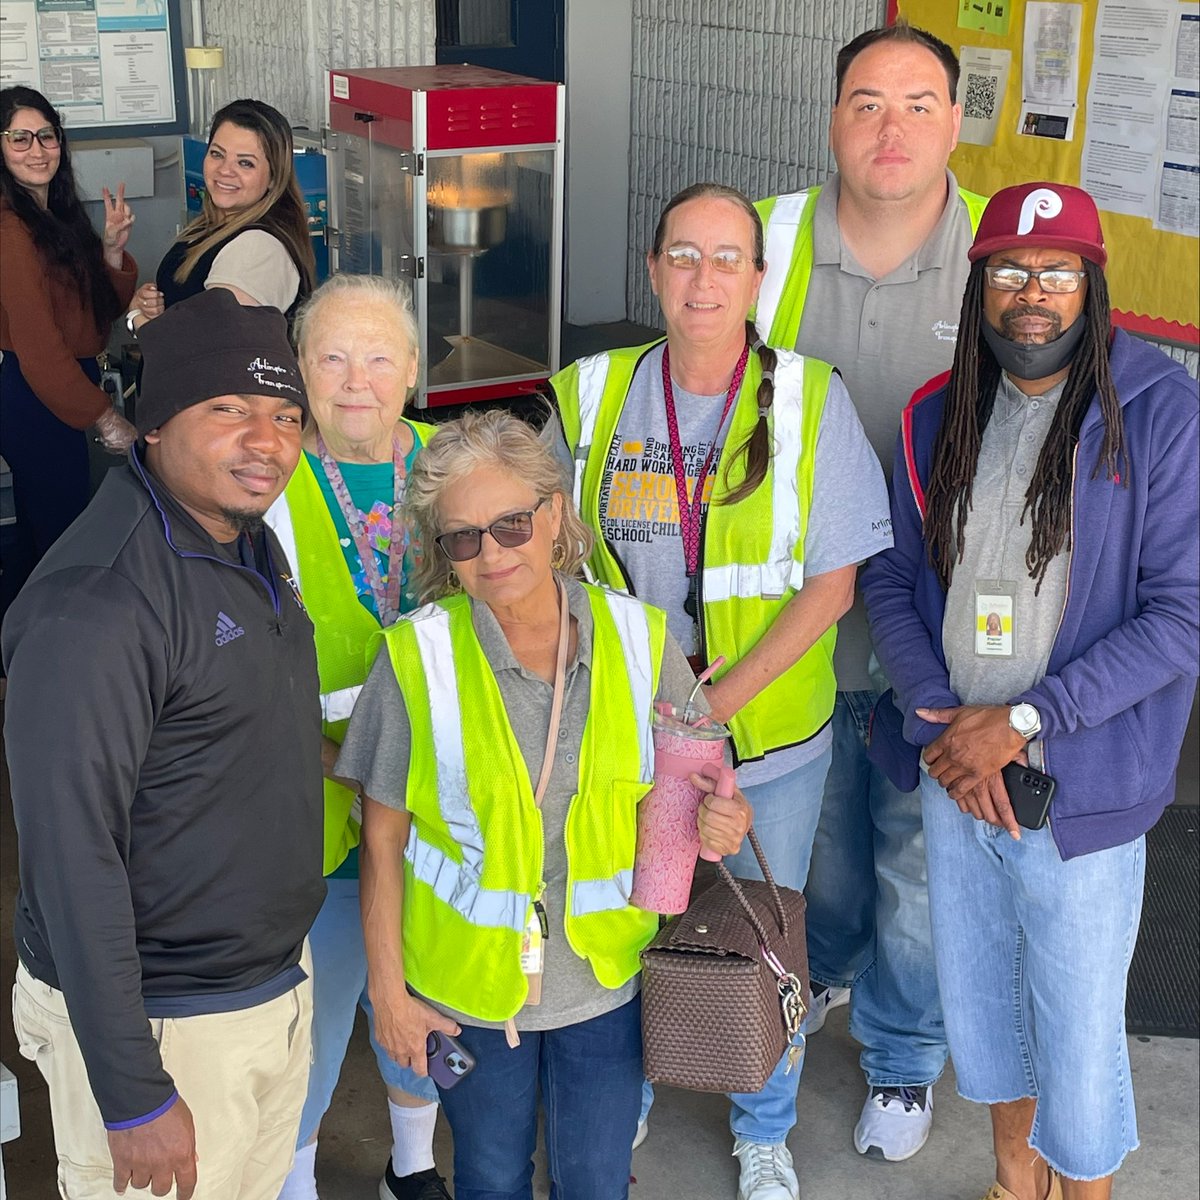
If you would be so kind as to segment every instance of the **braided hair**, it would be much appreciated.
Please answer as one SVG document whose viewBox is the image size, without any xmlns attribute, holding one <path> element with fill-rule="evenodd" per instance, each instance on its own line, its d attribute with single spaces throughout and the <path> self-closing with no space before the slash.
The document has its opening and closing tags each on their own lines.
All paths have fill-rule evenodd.
<svg viewBox="0 0 1200 1200">
<path fill-rule="evenodd" d="M 774 395 L 774 371 L 777 361 L 776 352 L 762 341 L 752 321 L 746 320 L 746 340 L 758 356 L 762 370 L 762 378 L 757 391 L 758 421 L 746 440 L 722 461 L 722 473 L 727 482 L 731 466 L 740 459 L 744 462 L 745 472 L 742 482 L 719 498 L 714 497 L 715 503 L 734 504 L 752 494 L 765 478 L 772 454 L 769 426 L 769 417 Z M 691 200 L 712 198 L 729 201 L 744 212 L 753 225 L 753 265 L 760 273 L 765 267 L 764 233 L 761 218 L 753 203 L 738 189 L 714 182 L 700 182 L 683 189 L 672 197 L 662 211 L 655 232 L 651 253 L 656 256 L 662 252 L 669 213 Z"/>
<path fill-rule="evenodd" d="M 1020 522 L 1031 516 L 1032 533 L 1025 560 L 1037 594 L 1051 560 L 1071 545 L 1072 485 L 1075 453 L 1083 420 L 1096 395 L 1104 423 L 1104 436 L 1092 478 L 1104 470 L 1109 478 L 1128 485 L 1129 462 L 1120 407 L 1108 359 L 1111 325 L 1110 300 L 1103 270 L 1084 259 L 1088 290 L 1079 320 L 1085 322 L 1083 335 L 1026 494 Z M 926 495 L 925 535 L 930 563 L 944 587 L 949 588 L 955 564 L 963 558 L 967 522 L 983 433 L 991 417 L 1002 371 L 981 334 L 986 259 L 973 264 L 965 290 L 956 349 Z"/>
</svg>

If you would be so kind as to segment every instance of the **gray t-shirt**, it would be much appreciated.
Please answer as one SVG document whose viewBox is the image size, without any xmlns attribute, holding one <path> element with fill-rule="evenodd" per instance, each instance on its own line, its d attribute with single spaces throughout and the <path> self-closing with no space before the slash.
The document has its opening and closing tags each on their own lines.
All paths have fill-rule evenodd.
<svg viewBox="0 0 1200 1200">
<path fill-rule="evenodd" d="M 969 263 L 966 255 L 973 239 L 969 214 L 959 195 L 954 175 L 947 171 L 948 199 L 941 219 L 919 250 L 884 278 L 875 279 L 860 265 L 843 242 L 836 218 L 841 181 L 835 173 L 819 193 L 814 214 L 812 271 L 795 350 L 831 362 L 840 370 L 869 440 L 890 478 L 901 414 L 916 388 L 951 366 Z M 868 667 L 872 650 L 861 593 L 851 611 L 840 621 L 835 666 L 840 690 L 868 690 L 872 685 Z"/>
<path fill-rule="evenodd" d="M 577 582 L 567 582 L 569 610 L 577 622 L 577 650 L 566 672 L 564 703 L 553 768 L 543 801 L 545 906 L 552 931 L 547 939 L 541 1004 L 523 1007 L 514 1018 L 518 1030 L 552 1029 L 590 1019 L 625 1004 L 639 989 L 637 975 L 617 990 L 605 989 L 596 979 L 589 962 L 573 953 L 563 932 L 567 871 L 564 831 L 569 804 L 578 790 L 579 755 L 590 701 L 593 622 L 587 594 Z M 385 647 L 373 666 L 357 704 L 337 762 L 337 774 L 360 782 L 365 794 L 390 807 L 404 810 L 412 734 L 406 708 Z M 472 602 L 472 619 L 481 647 L 496 676 L 498 687 L 533 786 L 541 774 L 553 694 L 552 686 L 520 666 L 491 610 L 484 603 Z M 682 706 L 695 679 L 677 643 L 667 636 L 657 698 Z M 497 1027 L 475 1017 L 436 1005 L 464 1025 Z"/>
<path fill-rule="evenodd" d="M 684 607 L 688 588 L 662 382 L 662 346 L 647 353 L 635 373 L 607 456 L 601 497 L 600 533 L 621 558 L 639 598 L 666 611 L 671 632 L 688 653 L 695 653 L 695 623 Z M 882 474 L 842 381 L 834 374 L 822 414 L 815 453 L 813 499 L 804 541 L 804 576 L 816 576 L 862 560 L 892 544 L 890 512 Z M 673 391 L 689 491 L 693 491 L 698 472 L 716 439 L 713 463 L 706 481 L 702 507 L 707 507 L 730 422 L 716 430 L 726 399 L 725 393 L 707 396 L 690 393 L 674 384 Z M 831 742 L 829 729 L 804 744 L 738 767 L 738 781 L 743 786 L 767 782 L 821 755 Z"/>
<path fill-rule="evenodd" d="M 1029 516 L 1020 524 L 1026 493 L 1065 386 L 1065 380 L 1040 397 L 1027 397 L 1003 375 L 991 417 L 984 431 L 972 494 L 972 506 L 965 526 L 963 559 L 955 567 L 946 602 L 942 635 L 951 688 L 964 704 L 1007 704 L 1043 678 L 1065 604 L 1070 557 L 1068 549 L 1051 559 L 1037 595 L 1025 559 L 1032 531 Z M 1014 584 L 1012 657 L 976 654 L 977 586 L 981 581 L 1009 581 Z M 1030 744 L 1031 765 L 1041 769 L 1040 740 Z"/>
</svg>

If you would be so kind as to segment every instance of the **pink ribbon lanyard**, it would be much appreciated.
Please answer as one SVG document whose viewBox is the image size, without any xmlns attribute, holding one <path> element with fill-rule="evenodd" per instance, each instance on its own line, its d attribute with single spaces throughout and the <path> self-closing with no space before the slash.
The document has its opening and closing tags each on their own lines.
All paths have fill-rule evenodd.
<svg viewBox="0 0 1200 1200">
<path fill-rule="evenodd" d="M 387 579 L 385 584 L 380 572 L 375 550 L 370 543 L 362 513 L 352 499 L 339 466 L 330 453 L 319 431 L 316 438 L 318 455 L 362 563 L 365 577 L 374 598 L 378 617 L 382 626 L 387 627 L 395 622 L 399 617 L 402 567 L 407 540 L 401 514 L 406 482 L 405 457 L 398 434 L 393 434 L 393 496 Z"/>
<path fill-rule="evenodd" d="M 662 362 L 662 378 L 670 448 L 678 502 L 680 531 L 684 551 L 686 572 L 689 578 L 695 575 L 699 560 L 701 517 L 705 484 L 715 455 L 719 436 L 741 386 L 747 365 L 750 348 L 748 343 L 743 348 L 726 395 L 725 403 L 707 455 L 697 475 L 694 491 L 689 495 L 670 370 L 669 347 L 664 347 Z"/>
</svg>

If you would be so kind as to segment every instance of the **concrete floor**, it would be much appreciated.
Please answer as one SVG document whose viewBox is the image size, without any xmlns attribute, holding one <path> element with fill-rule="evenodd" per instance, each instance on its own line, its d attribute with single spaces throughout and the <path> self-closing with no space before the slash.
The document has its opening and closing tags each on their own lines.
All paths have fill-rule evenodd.
<svg viewBox="0 0 1200 1200">
<path fill-rule="evenodd" d="M 847 1009 L 832 1012 L 823 1031 L 811 1039 L 800 1097 L 798 1125 L 790 1140 L 805 1200 L 978 1200 L 993 1178 L 987 1112 L 954 1094 L 951 1067 L 935 1089 L 935 1129 L 924 1151 L 906 1164 L 888 1164 L 859 1157 L 853 1149 L 850 1135 L 866 1090 L 857 1065 L 858 1048 L 847 1032 Z M 1198 1200 L 1200 1196 L 1200 1042 L 1135 1036 L 1130 1042 L 1142 1145 L 1121 1171 L 1115 1191 L 1119 1200 Z M 662 1088 L 652 1115 L 650 1136 L 634 1157 L 633 1200 L 733 1200 L 737 1181 L 724 1098 Z M 373 1200 L 390 1145 L 385 1099 L 360 1019 L 320 1143 L 318 1177 L 322 1200 Z M 18 1056 L 7 1003 L 0 1004 L 0 1057 L 19 1081 L 22 1136 L 2 1149 L 11 1200 L 52 1200 L 56 1196 L 53 1146 L 46 1089 L 35 1067 Z M 0 980 L 9 981 L 16 966 L 11 934 L 18 868 L 6 770 L 0 780 Z M 649 340 L 650 332 L 622 325 L 564 332 L 564 362 L 603 347 Z M 1200 733 L 1194 712 L 1180 767 L 1178 803 L 1200 804 Z M 447 1175 L 453 1150 L 445 1122 L 439 1120 L 435 1149 Z M 548 1194 L 542 1174 L 536 1195 L 541 1200 Z"/>
</svg>

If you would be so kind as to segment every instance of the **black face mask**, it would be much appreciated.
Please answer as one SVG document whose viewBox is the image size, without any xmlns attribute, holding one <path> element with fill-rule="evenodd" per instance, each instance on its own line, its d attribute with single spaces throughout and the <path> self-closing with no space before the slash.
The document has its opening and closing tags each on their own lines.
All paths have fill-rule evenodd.
<svg viewBox="0 0 1200 1200">
<path fill-rule="evenodd" d="M 982 314 L 980 320 L 984 339 L 1002 369 L 1011 376 L 1024 381 L 1044 379 L 1057 373 L 1070 364 L 1074 357 L 1084 333 L 1085 323 L 1081 315 L 1055 340 L 1040 344 L 1014 342 L 993 328 Z"/>
</svg>

